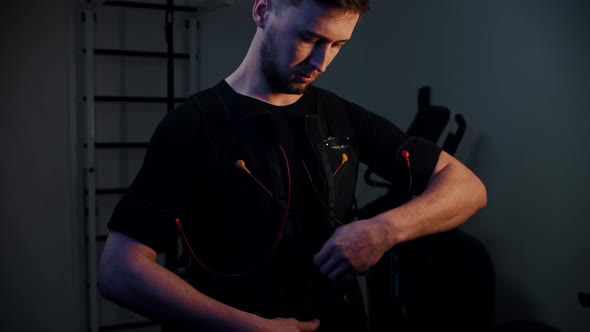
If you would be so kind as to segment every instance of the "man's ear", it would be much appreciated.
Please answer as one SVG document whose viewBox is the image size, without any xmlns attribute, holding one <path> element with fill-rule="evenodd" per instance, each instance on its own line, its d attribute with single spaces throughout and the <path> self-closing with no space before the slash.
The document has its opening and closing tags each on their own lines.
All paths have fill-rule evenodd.
<svg viewBox="0 0 590 332">
<path fill-rule="evenodd" d="M 253 18 L 256 25 L 260 28 L 264 29 L 265 25 L 267 24 L 268 18 L 270 14 L 270 9 L 272 0 L 255 0 L 255 2 L 252 11 Z"/>
</svg>

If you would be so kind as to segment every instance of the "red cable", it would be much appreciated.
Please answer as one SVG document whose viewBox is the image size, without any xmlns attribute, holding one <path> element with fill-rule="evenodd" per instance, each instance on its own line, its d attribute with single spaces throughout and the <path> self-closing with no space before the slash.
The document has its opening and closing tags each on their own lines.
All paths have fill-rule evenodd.
<svg viewBox="0 0 590 332">
<path fill-rule="evenodd" d="M 343 153 L 342 155 L 342 159 L 340 164 L 337 168 L 333 173 L 333 177 L 335 176 L 348 160 L 348 155 L 347 157 L 346 153 Z"/>
<path fill-rule="evenodd" d="M 245 165 L 245 163 L 243 160 L 240 160 L 236 161 L 236 167 L 237 167 L 244 170 L 258 185 L 268 193 L 271 198 L 274 197 L 272 193 L 252 174 Z"/>
<path fill-rule="evenodd" d="M 245 275 L 250 273 L 265 263 L 272 255 L 275 251 L 282 237 L 285 223 L 290 208 L 291 196 L 291 176 L 289 164 L 287 156 L 282 146 L 278 145 L 283 155 L 287 172 L 288 184 L 287 206 L 282 218 L 280 230 L 271 250 L 269 253 L 261 263 L 261 264 L 245 272 L 231 274 L 227 273 L 218 272 L 205 265 L 197 256 L 190 245 L 181 223 L 180 218 L 176 218 L 175 222 L 181 233 L 184 241 L 192 255 L 203 268 L 210 273 L 226 277 L 236 277 Z M 248 172 L 268 193 L 272 195 L 253 175 Z"/>
</svg>

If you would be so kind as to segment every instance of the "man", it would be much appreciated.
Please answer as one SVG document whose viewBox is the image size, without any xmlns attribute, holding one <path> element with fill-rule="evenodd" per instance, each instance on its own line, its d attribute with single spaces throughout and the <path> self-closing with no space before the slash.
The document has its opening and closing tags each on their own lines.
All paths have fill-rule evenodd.
<svg viewBox="0 0 590 332">
<path fill-rule="evenodd" d="M 313 81 L 324 72 L 345 43 L 350 40 L 356 24 L 368 5 L 368 0 L 255 0 L 252 13 L 257 30 L 243 62 L 231 75 L 214 87 L 198 94 L 188 102 L 166 116 L 152 137 L 143 166 L 128 193 L 118 205 L 109 224 L 110 232 L 101 260 L 99 287 L 103 296 L 143 315 L 188 331 L 364 331 L 366 324 L 355 276 L 373 266 L 389 249 L 402 242 L 458 226 L 486 204 L 485 188 L 478 178 L 457 160 L 426 141 L 406 136 L 388 121 L 313 85 Z M 367 163 L 380 175 L 397 184 L 403 196 L 419 196 L 370 219 L 351 221 L 350 209 L 359 162 Z M 157 264 L 155 256 L 171 247 L 180 233 L 192 260 L 188 282 Z"/>
</svg>

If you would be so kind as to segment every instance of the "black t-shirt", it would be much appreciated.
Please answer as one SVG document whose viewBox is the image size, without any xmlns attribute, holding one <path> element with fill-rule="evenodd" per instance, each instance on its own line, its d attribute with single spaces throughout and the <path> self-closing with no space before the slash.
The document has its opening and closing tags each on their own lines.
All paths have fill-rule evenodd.
<svg viewBox="0 0 590 332">
<path fill-rule="evenodd" d="M 256 99 L 235 93 L 227 83 L 223 82 L 222 86 L 231 97 L 226 101 L 228 108 L 236 110 L 246 110 L 249 115 L 259 113 L 270 112 L 278 139 L 286 154 L 289 165 L 292 189 L 291 201 L 281 241 L 282 254 L 292 258 L 307 259 L 315 252 L 319 250 L 319 242 L 312 238 L 320 231 L 314 226 L 320 223 L 314 221 L 320 214 L 320 201 L 316 195 L 313 181 L 309 175 L 301 156 L 305 153 L 305 149 L 308 147 L 304 124 L 306 115 L 310 113 L 315 107 L 315 99 L 314 92 L 306 93 L 295 103 L 285 106 L 275 106 Z"/>
<path fill-rule="evenodd" d="M 313 86 L 296 102 L 287 106 L 274 106 L 237 93 L 223 80 L 215 87 L 225 92 L 227 107 L 250 114 L 270 112 L 290 167 L 293 193 L 281 240 L 271 258 L 255 275 L 257 281 L 247 280 L 243 283 L 231 281 L 224 286 L 239 296 L 272 302 L 260 312 L 270 318 L 279 316 L 322 320 L 321 331 L 349 330 L 362 320 L 360 294 L 356 285 L 336 286 L 313 266 L 312 259 L 333 231 L 318 221 L 323 203 L 318 197 L 314 183 L 303 160 L 305 135 L 304 117 L 315 109 L 316 94 L 326 92 Z M 161 253 L 175 244 L 178 232 L 167 211 L 173 211 L 178 201 L 186 200 L 179 188 L 186 179 L 202 177 L 200 165 L 207 162 L 198 155 L 205 141 L 202 116 L 194 103 L 188 102 L 166 115 L 151 138 L 143 165 L 128 192 L 117 206 L 108 225 L 109 229 L 125 233 Z M 342 116 L 349 118 L 354 128 L 354 138 L 360 161 L 370 166 L 378 175 L 392 182 L 408 176 L 408 170 L 398 159 L 403 148 L 410 152 L 412 185 L 411 192 L 419 193 L 424 189 L 437 161 L 440 151 L 435 145 L 424 140 L 409 137 L 389 121 L 352 103 L 345 102 L 346 108 L 342 110 Z M 241 309 L 247 310 L 254 308 L 245 303 Z M 213 295 L 218 293 L 203 291 L 207 294 Z"/>
</svg>

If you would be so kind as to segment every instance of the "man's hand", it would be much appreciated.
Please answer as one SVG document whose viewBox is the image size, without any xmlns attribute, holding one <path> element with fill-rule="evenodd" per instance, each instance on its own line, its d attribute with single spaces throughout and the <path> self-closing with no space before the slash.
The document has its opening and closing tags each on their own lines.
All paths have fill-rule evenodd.
<svg viewBox="0 0 590 332">
<path fill-rule="evenodd" d="M 364 272 L 376 263 L 390 247 L 388 243 L 388 231 L 383 223 L 378 222 L 376 219 L 367 219 L 354 222 L 338 227 L 314 258 L 314 264 L 319 267 L 321 272 L 325 275 L 334 280 L 348 280 L 353 278 L 357 274 Z"/>
<path fill-rule="evenodd" d="M 276 318 L 269 321 L 269 324 L 262 329 L 263 332 L 279 332 L 311 332 L 316 331 L 320 324 L 320 321 L 317 319 L 309 321 L 304 322 L 297 320 L 293 318 Z"/>
</svg>

